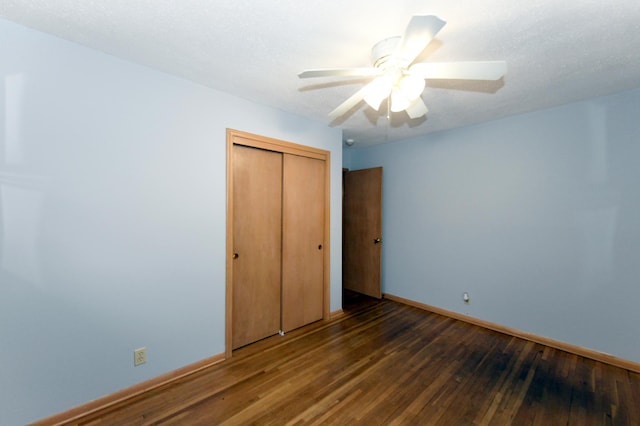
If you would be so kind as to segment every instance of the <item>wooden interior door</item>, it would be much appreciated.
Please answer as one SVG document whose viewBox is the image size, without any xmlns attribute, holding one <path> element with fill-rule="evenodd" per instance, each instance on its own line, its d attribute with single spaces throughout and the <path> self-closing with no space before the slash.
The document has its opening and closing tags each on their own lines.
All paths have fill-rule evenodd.
<svg viewBox="0 0 640 426">
<path fill-rule="evenodd" d="M 343 254 L 343 288 L 381 299 L 381 268 L 382 234 L 382 167 L 344 172 L 344 196 L 343 225 L 344 229 Z"/>
<path fill-rule="evenodd" d="M 285 154 L 283 173 L 283 256 L 282 279 L 282 331 L 289 331 L 323 318 L 324 276 L 324 258 L 325 164 L 323 160 L 289 154 Z"/>
<path fill-rule="evenodd" d="M 282 181 L 282 154 L 254 148 L 237 145 L 233 145 L 233 258 L 232 345 L 234 349 L 278 333 L 280 326 L 281 296 L 281 235 L 282 223 L 281 219 Z"/>
</svg>

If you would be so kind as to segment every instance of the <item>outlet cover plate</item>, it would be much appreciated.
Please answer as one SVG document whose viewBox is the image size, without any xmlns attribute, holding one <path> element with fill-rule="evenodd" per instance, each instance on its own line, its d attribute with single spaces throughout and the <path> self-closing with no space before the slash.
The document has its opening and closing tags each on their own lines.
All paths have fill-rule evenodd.
<svg viewBox="0 0 640 426">
<path fill-rule="evenodd" d="M 142 347 L 144 348 L 135 349 L 134 352 L 134 366 L 138 366 L 142 364 L 146 363 L 146 347 Z"/>
</svg>

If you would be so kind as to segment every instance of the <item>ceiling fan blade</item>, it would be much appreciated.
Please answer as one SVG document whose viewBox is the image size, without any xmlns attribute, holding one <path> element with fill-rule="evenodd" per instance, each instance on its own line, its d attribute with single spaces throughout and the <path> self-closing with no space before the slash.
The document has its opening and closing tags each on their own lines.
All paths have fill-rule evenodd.
<svg viewBox="0 0 640 426">
<path fill-rule="evenodd" d="M 381 69 L 370 67 L 364 68 L 332 68 L 318 69 L 306 70 L 298 74 L 299 79 L 300 78 L 331 77 L 332 76 L 357 76 L 362 77 L 377 76 L 382 74 Z"/>
<path fill-rule="evenodd" d="M 405 31 L 405 32 L 396 49 L 394 55 L 400 63 L 400 66 L 405 67 L 412 63 L 415 59 L 425 48 L 446 23 L 446 22 L 435 16 L 431 15 L 417 15 L 412 17 Z"/>
<path fill-rule="evenodd" d="M 507 66 L 505 61 L 476 61 L 474 62 L 439 62 L 419 63 L 412 65 L 409 69 L 410 74 L 426 79 L 455 79 L 478 80 L 499 80 L 507 71 Z"/>
<path fill-rule="evenodd" d="M 353 95 L 332 111 L 328 114 L 333 120 L 343 115 L 349 111 L 360 102 L 364 99 L 375 86 L 376 79 L 372 81 L 363 87 Z"/>
<path fill-rule="evenodd" d="M 408 116 L 412 119 L 418 118 L 423 116 L 427 114 L 428 110 L 424 102 L 421 97 L 417 97 L 406 109 Z"/>
</svg>

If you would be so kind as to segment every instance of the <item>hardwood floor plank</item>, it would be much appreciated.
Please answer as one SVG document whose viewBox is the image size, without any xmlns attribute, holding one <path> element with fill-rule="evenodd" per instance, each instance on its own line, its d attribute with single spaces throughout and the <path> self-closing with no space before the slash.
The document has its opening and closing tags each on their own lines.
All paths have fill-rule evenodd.
<svg viewBox="0 0 640 426">
<path fill-rule="evenodd" d="M 94 425 L 284 425 L 364 424 L 419 425 L 599 425 L 640 424 L 640 374 L 601 363 L 395 302 L 361 299 L 358 304 L 345 307 L 344 314 L 330 321 L 320 321 L 282 336 L 275 336 L 234 351 L 232 358 L 135 398 L 127 405 L 96 412 L 72 424 Z"/>
</svg>

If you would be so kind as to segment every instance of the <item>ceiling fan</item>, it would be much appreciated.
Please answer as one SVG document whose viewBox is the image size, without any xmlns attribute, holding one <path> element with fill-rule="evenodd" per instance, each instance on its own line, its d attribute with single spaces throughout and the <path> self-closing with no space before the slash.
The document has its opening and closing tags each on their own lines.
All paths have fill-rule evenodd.
<svg viewBox="0 0 640 426">
<path fill-rule="evenodd" d="M 413 63 L 417 57 L 444 26 L 446 22 L 433 15 L 417 15 L 412 17 L 403 35 L 385 39 L 377 43 L 372 49 L 373 67 L 364 67 L 330 68 L 306 70 L 298 74 L 299 78 L 327 77 L 340 76 L 373 77 L 373 79 L 329 114 L 331 118 L 336 119 L 349 111 L 363 100 L 377 112 L 383 100 L 387 99 L 388 111 L 396 112 L 405 110 L 411 119 L 424 116 L 428 110 L 421 96 L 426 84 L 424 79 L 498 80 L 507 72 L 506 61 L 443 62 Z"/>
</svg>

